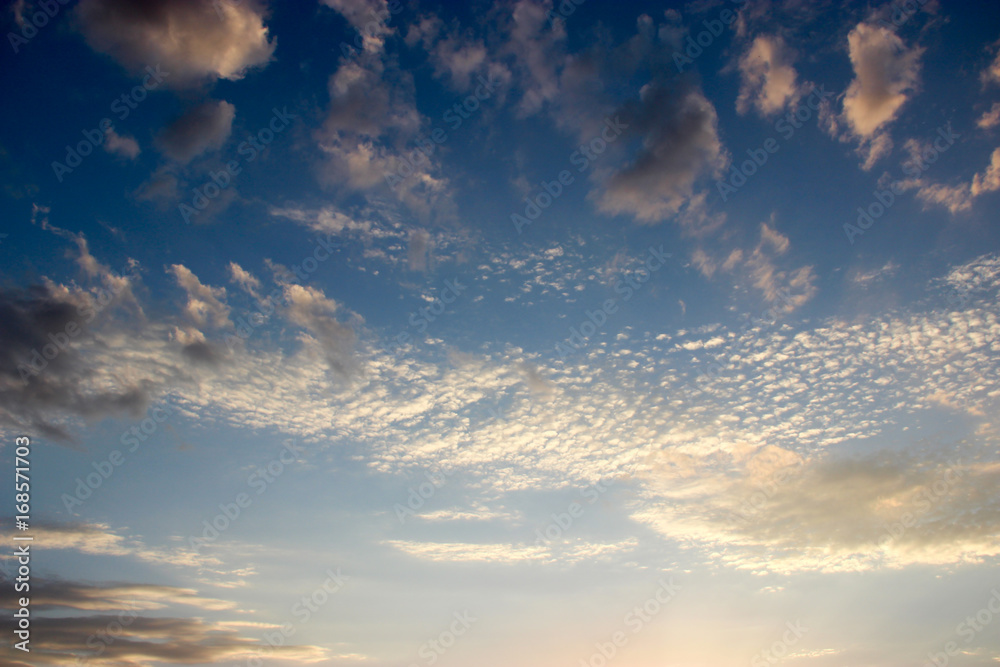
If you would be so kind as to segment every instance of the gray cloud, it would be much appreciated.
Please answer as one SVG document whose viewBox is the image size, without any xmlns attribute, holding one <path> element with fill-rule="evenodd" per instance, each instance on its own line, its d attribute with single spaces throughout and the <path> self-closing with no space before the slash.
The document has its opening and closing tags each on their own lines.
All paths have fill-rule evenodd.
<svg viewBox="0 0 1000 667">
<path fill-rule="evenodd" d="M 169 158 L 181 163 L 186 163 L 208 150 L 218 150 L 231 134 L 233 120 L 235 116 L 235 106 L 225 101 L 210 101 L 199 105 L 172 122 L 160 132 L 156 140 L 158 148 Z"/>
</svg>

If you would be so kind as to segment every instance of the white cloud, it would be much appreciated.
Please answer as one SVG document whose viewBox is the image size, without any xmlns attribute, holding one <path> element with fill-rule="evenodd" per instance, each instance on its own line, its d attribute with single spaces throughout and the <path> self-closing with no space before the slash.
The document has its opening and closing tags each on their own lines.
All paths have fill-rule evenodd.
<svg viewBox="0 0 1000 667">
<path fill-rule="evenodd" d="M 892 150 L 892 141 L 888 134 L 888 125 L 895 120 L 903 106 L 918 86 L 923 48 L 907 48 L 900 37 L 890 30 L 870 23 L 859 23 L 848 36 L 849 54 L 855 77 L 847 89 L 843 104 L 843 114 L 852 136 L 859 140 L 859 152 L 863 158 L 863 168 L 868 171 L 880 159 Z"/>
<path fill-rule="evenodd" d="M 989 110 L 983 113 L 981 117 L 977 121 L 977 126 L 981 129 L 990 129 L 1000 124 L 1000 102 L 995 102 Z"/>
<path fill-rule="evenodd" d="M 796 82 L 796 72 L 793 66 L 794 54 L 779 36 L 760 35 L 756 37 L 745 53 L 740 58 L 738 68 L 742 77 L 739 95 L 737 99 L 737 110 L 741 113 L 746 113 L 752 106 L 763 116 L 773 115 L 789 105 L 794 105 L 800 94 Z"/>
<path fill-rule="evenodd" d="M 197 0 L 158 0 L 147 2 L 132 0 L 82 0 L 76 9 L 83 33 L 92 49 L 110 55 L 131 71 L 138 72 L 147 66 L 160 66 L 166 74 L 165 85 L 176 87 L 192 86 L 214 79 L 240 80 L 250 68 L 265 65 L 271 58 L 276 43 L 269 40 L 262 6 L 255 0 L 208 2 Z"/>
<path fill-rule="evenodd" d="M 178 284 L 186 291 L 188 299 L 184 310 L 188 317 L 199 326 L 209 326 L 219 327 L 232 326 L 229 319 L 230 309 L 222 300 L 226 298 L 226 290 L 222 287 L 213 287 L 205 285 L 186 266 L 174 264 L 169 268 L 169 272 L 173 274 Z"/>
<path fill-rule="evenodd" d="M 845 116 L 854 133 L 863 138 L 871 137 L 883 126 L 895 119 L 900 109 L 919 83 L 920 62 L 923 52 L 922 48 L 906 48 L 902 40 L 892 31 L 866 23 L 860 23 L 848 35 L 849 53 L 855 76 L 846 93 L 844 101 Z"/>
</svg>

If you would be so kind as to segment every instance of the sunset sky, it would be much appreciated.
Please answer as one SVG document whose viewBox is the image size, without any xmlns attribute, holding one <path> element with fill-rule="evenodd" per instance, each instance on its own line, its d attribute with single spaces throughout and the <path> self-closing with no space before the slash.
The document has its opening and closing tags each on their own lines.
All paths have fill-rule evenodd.
<svg viewBox="0 0 1000 667">
<path fill-rule="evenodd" d="M 1000 663 L 1000 5 L 994 2 L 770 0 L 434 2 L 430 0 L 19 0 L 2 4 L 0 163 L 0 440 L 3 615 L 18 607 L 13 536 L 31 534 L 31 653 L 20 651 L 6 623 L 0 667 L 154 667 L 165 665 L 396 667 L 845 667 L 983 667 Z M 31 438 L 31 530 L 14 529 L 16 437 Z"/>
</svg>

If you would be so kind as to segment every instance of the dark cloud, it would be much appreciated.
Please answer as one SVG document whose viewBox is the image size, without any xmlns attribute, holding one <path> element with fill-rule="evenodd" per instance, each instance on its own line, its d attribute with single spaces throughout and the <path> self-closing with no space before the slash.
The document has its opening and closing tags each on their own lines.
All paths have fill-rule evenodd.
<svg viewBox="0 0 1000 667">
<path fill-rule="evenodd" d="M 20 291 L 0 291 L 0 422 L 62 441 L 70 439 L 64 425 L 43 416 L 50 411 L 60 411 L 87 418 L 95 418 L 125 412 L 140 416 L 151 400 L 148 386 L 141 383 L 114 390 L 101 389 L 87 390 L 87 381 L 93 374 L 76 350 L 77 343 L 88 337 L 87 325 L 101 307 L 100 301 L 85 292 L 73 292 L 47 283 Z"/>
<path fill-rule="evenodd" d="M 599 206 L 603 211 L 614 214 L 628 213 L 645 222 L 659 221 L 677 213 L 692 197 L 695 181 L 701 176 L 715 174 L 725 165 L 725 158 L 717 130 L 717 115 L 714 107 L 698 87 L 683 78 L 670 81 L 658 80 L 644 86 L 638 99 L 624 105 L 620 112 L 621 122 L 628 125 L 627 135 L 641 137 L 641 148 L 628 165 L 611 174 L 598 200 Z"/>
<path fill-rule="evenodd" d="M 175 120 L 162 130 L 156 140 L 158 148 L 169 158 L 181 163 L 186 163 L 204 152 L 219 149 L 230 135 L 236 107 L 226 101 L 208 101 L 194 108 Z"/>
</svg>

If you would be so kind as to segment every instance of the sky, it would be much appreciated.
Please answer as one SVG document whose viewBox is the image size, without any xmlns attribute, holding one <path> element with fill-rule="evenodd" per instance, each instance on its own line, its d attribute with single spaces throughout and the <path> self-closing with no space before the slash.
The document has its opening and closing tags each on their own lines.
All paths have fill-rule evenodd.
<svg viewBox="0 0 1000 667">
<path fill-rule="evenodd" d="M 0 430 L 3 642 L 0 665 L 127 667 L 183 665 L 271 666 L 782 667 L 983 667 L 1000 663 L 1000 305 L 1000 6 L 993 2 L 772 0 L 435 2 L 431 0 L 16 0 L 0 7 L 0 183 Z"/>
</svg>

